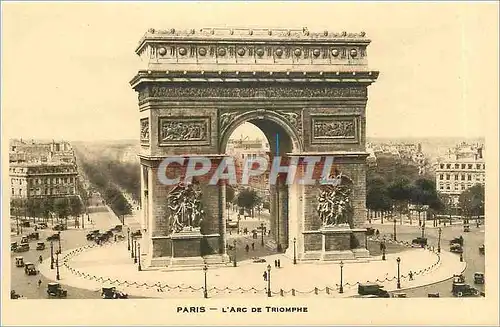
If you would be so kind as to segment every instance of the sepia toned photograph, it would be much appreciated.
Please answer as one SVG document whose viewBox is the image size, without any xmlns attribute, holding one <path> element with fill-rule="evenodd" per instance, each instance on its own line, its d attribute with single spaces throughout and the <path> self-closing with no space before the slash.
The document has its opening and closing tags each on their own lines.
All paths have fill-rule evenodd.
<svg viewBox="0 0 500 327">
<path fill-rule="evenodd" d="M 498 325 L 498 2 L 377 3 L 309 2 L 148 2 L 41 2 L 37 3 L 3 2 L 2 11 L 2 325 L 258 325 L 461 324 Z"/>
</svg>

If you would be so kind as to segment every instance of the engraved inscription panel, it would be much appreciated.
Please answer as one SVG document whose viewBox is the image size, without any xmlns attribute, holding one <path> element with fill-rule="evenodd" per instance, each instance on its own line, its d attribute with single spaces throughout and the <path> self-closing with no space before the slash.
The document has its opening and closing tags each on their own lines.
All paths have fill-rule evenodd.
<svg viewBox="0 0 500 327">
<path fill-rule="evenodd" d="M 318 116 L 316 117 L 312 117 L 312 124 L 311 128 L 312 134 L 312 143 L 357 143 L 359 134 L 358 132 L 359 120 L 357 116 Z"/>
<path fill-rule="evenodd" d="M 146 145 L 149 143 L 150 139 L 149 120 L 149 118 L 144 118 L 140 120 L 140 139 L 141 143 L 145 143 Z"/>
<path fill-rule="evenodd" d="M 160 117 L 158 122 L 159 132 L 158 134 L 160 146 L 174 146 L 197 145 L 210 145 L 210 117 Z"/>
</svg>

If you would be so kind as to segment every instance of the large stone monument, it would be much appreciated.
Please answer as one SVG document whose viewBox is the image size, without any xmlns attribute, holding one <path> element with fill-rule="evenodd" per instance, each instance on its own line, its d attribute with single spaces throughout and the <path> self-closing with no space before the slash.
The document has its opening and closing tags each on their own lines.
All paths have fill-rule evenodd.
<svg viewBox="0 0 500 327">
<path fill-rule="evenodd" d="M 334 157 L 335 175 L 341 182 L 334 185 L 287 185 L 282 181 L 271 187 L 271 230 L 277 249 L 301 260 L 331 260 L 355 258 L 367 256 L 364 222 L 366 217 L 365 200 L 366 157 L 365 144 L 365 112 L 368 86 L 378 78 L 378 72 L 369 69 L 367 63 L 367 47 L 371 41 L 362 33 L 311 32 L 306 29 L 292 30 L 264 29 L 208 29 L 182 31 L 150 29 L 141 40 L 136 50 L 144 65 L 130 83 L 138 93 L 140 120 L 140 144 L 143 243 L 141 247 L 147 254 L 147 265 L 155 266 L 211 264 L 227 262 L 225 184 L 210 185 L 207 180 L 224 157 L 229 136 L 241 123 L 250 122 L 260 128 L 269 140 L 272 153 L 288 159 L 299 158 L 298 172 L 305 173 L 306 167 L 302 160 L 305 156 L 318 158 L 319 167 L 330 157 Z M 166 158 L 182 159 L 195 156 L 210 158 L 213 167 L 206 179 L 201 177 L 188 184 L 163 185 L 158 177 L 161 161 Z M 181 165 L 170 165 L 161 173 L 173 178 L 184 176 L 185 168 Z"/>
</svg>

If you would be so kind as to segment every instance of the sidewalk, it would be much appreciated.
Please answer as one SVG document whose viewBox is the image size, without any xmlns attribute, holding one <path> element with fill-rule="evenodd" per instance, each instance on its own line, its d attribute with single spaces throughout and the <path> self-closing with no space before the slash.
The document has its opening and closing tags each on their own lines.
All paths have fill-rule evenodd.
<svg viewBox="0 0 500 327">
<path fill-rule="evenodd" d="M 268 262 L 262 263 L 254 263 L 250 260 L 239 262 L 237 267 L 208 267 L 207 282 L 210 297 L 234 297 L 265 296 L 267 283 L 262 278 L 268 264 L 280 259 L 282 268 L 275 268 L 273 263 L 271 270 L 271 288 L 274 296 L 304 296 L 351 297 L 357 295 L 357 282 L 375 282 L 383 284 L 388 291 L 396 290 L 397 270 L 396 258 L 400 257 L 401 280 L 402 290 L 427 285 L 448 279 L 465 269 L 465 263 L 459 261 L 457 256 L 448 252 L 442 252 L 440 256 L 428 250 L 422 249 L 410 249 L 401 253 L 387 255 L 387 260 L 383 262 L 379 256 L 363 261 L 345 261 L 343 269 L 344 294 L 338 294 L 338 284 L 340 280 L 340 268 L 338 262 L 317 262 L 293 264 L 291 260 L 281 254 L 264 257 Z M 63 253 L 64 265 L 61 269 L 61 283 L 80 288 L 96 290 L 108 283 L 130 294 L 144 297 L 165 298 L 203 297 L 204 273 L 201 268 L 185 268 L 181 270 L 164 269 L 139 272 L 128 251 L 126 241 L 81 249 L 76 249 Z M 51 271 L 46 259 L 39 267 L 41 273 L 45 275 Z M 408 277 L 409 270 L 413 272 L 414 280 L 410 281 Z"/>
</svg>

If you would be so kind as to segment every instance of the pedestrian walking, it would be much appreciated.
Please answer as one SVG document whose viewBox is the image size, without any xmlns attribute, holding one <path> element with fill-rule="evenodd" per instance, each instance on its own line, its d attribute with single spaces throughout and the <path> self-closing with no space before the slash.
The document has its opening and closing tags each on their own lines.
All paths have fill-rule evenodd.
<svg viewBox="0 0 500 327">
<path fill-rule="evenodd" d="M 281 267 L 280 260 L 279 258 L 277 261 L 277 267 L 280 268 Z"/>
<path fill-rule="evenodd" d="M 253 243 L 251 244 L 252 250 L 255 250 L 255 243 Z"/>
<path fill-rule="evenodd" d="M 278 265 L 277 260 L 274 260 L 275 267 L 276 269 Z"/>
<path fill-rule="evenodd" d="M 40 288 L 42 283 L 41 279 L 39 279 L 38 282 L 38 287 Z"/>
<path fill-rule="evenodd" d="M 267 281 L 267 273 L 266 270 L 263 274 L 264 281 Z"/>
<path fill-rule="evenodd" d="M 413 273 L 411 270 L 409 273 L 409 280 L 412 281 L 413 279 Z"/>
<path fill-rule="evenodd" d="M 248 254 L 249 250 L 249 245 L 247 244 L 245 248 L 245 249 Z"/>
<path fill-rule="evenodd" d="M 39 257 L 39 262 L 42 263 L 43 259 L 41 255 Z"/>
</svg>

